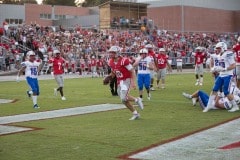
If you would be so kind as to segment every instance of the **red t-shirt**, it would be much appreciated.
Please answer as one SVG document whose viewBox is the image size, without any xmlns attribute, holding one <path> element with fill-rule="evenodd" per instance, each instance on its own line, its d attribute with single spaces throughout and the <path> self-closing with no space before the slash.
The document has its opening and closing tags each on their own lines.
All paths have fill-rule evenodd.
<svg viewBox="0 0 240 160">
<path fill-rule="evenodd" d="M 127 58 L 122 57 L 118 59 L 117 63 L 115 63 L 113 59 L 110 59 L 109 62 L 109 66 L 110 66 L 112 70 L 115 74 L 117 78 L 118 83 L 122 80 L 126 80 L 127 78 L 131 78 L 131 72 L 125 67 L 127 66 L 131 63 L 130 62 L 128 58 Z"/>
<path fill-rule="evenodd" d="M 48 60 L 50 61 L 48 62 L 53 64 L 53 71 L 54 75 L 63 74 L 64 72 L 64 67 L 65 61 L 62 57 L 58 58 L 55 57 L 55 58 Z"/>
<path fill-rule="evenodd" d="M 156 54 L 156 58 L 158 67 L 160 69 L 166 68 L 167 64 L 167 61 L 169 57 L 167 56 L 169 55 L 163 54 Z"/>
<path fill-rule="evenodd" d="M 233 48 L 234 53 L 235 51 L 236 58 L 236 62 L 239 63 L 240 63 L 240 44 L 235 45 Z"/>
<path fill-rule="evenodd" d="M 194 54 L 195 60 L 195 64 L 203 64 L 204 60 L 205 57 L 206 59 L 207 54 L 201 52 L 197 52 Z"/>
</svg>

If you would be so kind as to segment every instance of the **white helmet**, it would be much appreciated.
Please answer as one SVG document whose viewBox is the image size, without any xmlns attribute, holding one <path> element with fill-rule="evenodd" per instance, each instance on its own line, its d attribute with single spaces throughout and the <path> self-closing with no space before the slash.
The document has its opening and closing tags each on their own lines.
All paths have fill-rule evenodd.
<svg viewBox="0 0 240 160">
<path fill-rule="evenodd" d="M 142 54 L 146 53 L 147 55 L 148 51 L 148 50 L 144 48 L 140 50 L 139 53 L 140 54 Z"/>
<path fill-rule="evenodd" d="M 109 50 L 109 52 L 113 52 L 118 53 L 120 52 L 120 47 L 116 46 L 112 46 Z"/>
<path fill-rule="evenodd" d="M 198 48 L 197 46 L 195 50 L 202 50 L 202 47 L 198 46 Z"/>
<path fill-rule="evenodd" d="M 148 44 L 144 46 L 146 47 L 145 48 L 149 49 L 154 48 L 152 44 Z"/>
<path fill-rule="evenodd" d="M 165 49 L 164 48 L 160 48 L 159 51 L 160 52 L 165 52 Z"/>
<path fill-rule="evenodd" d="M 53 53 L 54 57 L 57 53 L 60 53 L 60 51 L 56 49 L 56 50 L 53 51 Z"/>
<path fill-rule="evenodd" d="M 27 56 L 35 55 L 36 54 L 32 51 L 28 51 L 27 54 Z"/>
<path fill-rule="evenodd" d="M 227 44 L 223 42 L 218 42 L 215 47 L 217 50 L 217 48 L 221 48 L 221 52 L 223 52 L 227 50 Z"/>
<path fill-rule="evenodd" d="M 240 35 L 237 40 L 239 43 L 240 41 Z"/>
</svg>

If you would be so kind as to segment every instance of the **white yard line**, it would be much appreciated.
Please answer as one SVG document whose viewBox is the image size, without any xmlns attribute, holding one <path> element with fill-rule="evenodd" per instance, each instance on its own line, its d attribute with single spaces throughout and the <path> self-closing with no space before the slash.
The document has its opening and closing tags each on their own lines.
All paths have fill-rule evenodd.
<svg viewBox="0 0 240 160">
<path fill-rule="evenodd" d="M 21 122 L 37 120 L 47 119 L 60 117 L 77 115 L 86 114 L 90 113 L 106 111 L 120 109 L 126 108 L 124 105 L 120 104 L 99 104 L 101 105 L 96 105 L 81 107 L 72 108 L 49 111 L 33 113 L 17 115 L 0 117 L 0 124 L 5 124 Z"/>
</svg>

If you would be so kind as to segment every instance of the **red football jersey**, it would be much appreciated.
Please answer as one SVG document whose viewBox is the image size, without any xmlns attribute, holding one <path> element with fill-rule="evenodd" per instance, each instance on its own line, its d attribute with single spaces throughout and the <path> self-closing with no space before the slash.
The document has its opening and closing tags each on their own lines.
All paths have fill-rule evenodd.
<svg viewBox="0 0 240 160">
<path fill-rule="evenodd" d="M 239 63 L 240 63 L 240 44 L 235 45 L 233 48 L 234 53 L 235 51 L 236 58 L 236 62 Z"/>
<path fill-rule="evenodd" d="M 129 70 L 125 67 L 131 64 L 130 63 L 130 62 L 128 58 L 126 58 L 122 57 L 118 59 L 117 63 L 115 63 L 113 59 L 110 59 L 109 61 L 109 65 L 114 73 L 115 73 L 116 77 L 117 77 L 118 83 L 122 80 L 124 80 L 128 78 L 131 78 L 131 74 Z"/>
<path fill-rule="evenodd" d="M 54 59 L 50 59 L 49 62 L 50 63 L 54 64 L 53 65 L 53 71 L 54 75 L 63 74 L 64 72 L 64 68 L 65 60 L 62 58 L 52 58 Z"/>
<path fill-rule="evenodd" d="M 205 57 L 206 59 L 207 54 L 201 52 L 197 52 L 192 55 L 195 57 L 195 64 L 203 64 Z"/>
<path fill-rule="evenodd" d="M 169 57 L 167 56 L 169 55 L 163 54 L 156 54 L 156 58 L 158 67 L 160 69 L 166 68 L 167 64 L 167 61 Z"/>
</svg>

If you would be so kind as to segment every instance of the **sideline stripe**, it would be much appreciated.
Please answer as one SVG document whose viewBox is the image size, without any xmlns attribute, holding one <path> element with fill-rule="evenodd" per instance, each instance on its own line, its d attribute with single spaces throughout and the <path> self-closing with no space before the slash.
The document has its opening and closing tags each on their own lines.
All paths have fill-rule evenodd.
<svg viewBox="0 0 240 160">
<path fill-rule="evenodd" d="M 101 104 L 99 105 L 95 105 L 83 107 L 79 107 L 64 109 L 55 110 L 51 111 L 40 112 L 34 113 L 25 114 L 17 115 L 10 116 L 0 117 L 0 124 L 6 124 L 20 122 L 38 120 L 47 119 L 61 117 L 77 115 L 86 114 L 90 113 L 106 111 L 113 110 L 122 109 L 127 108 L 122 104 Z"/>
</svg>

